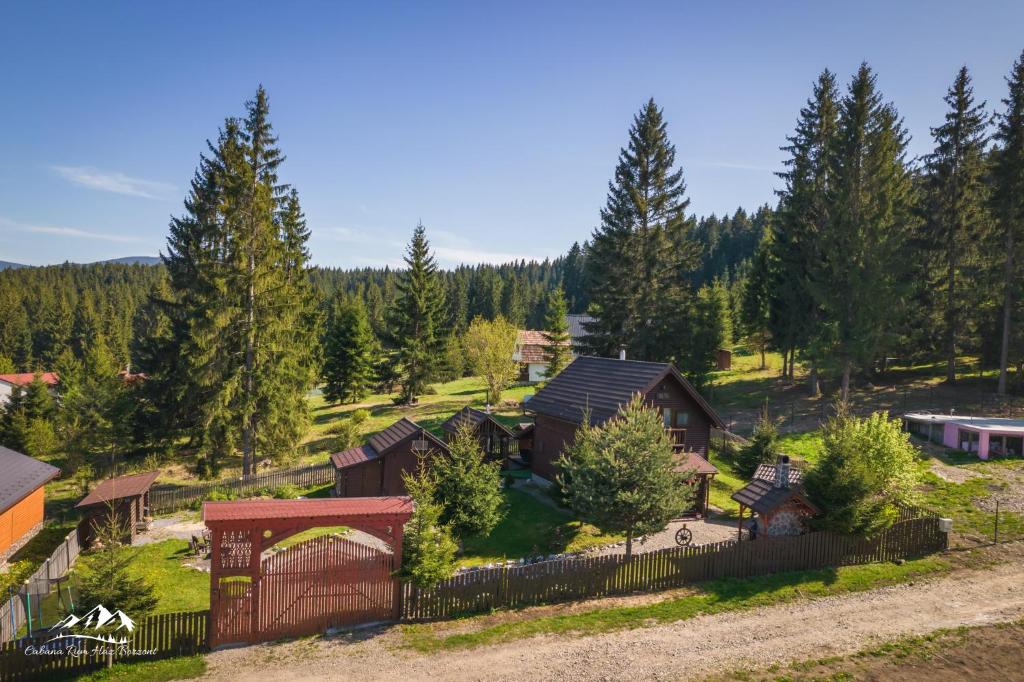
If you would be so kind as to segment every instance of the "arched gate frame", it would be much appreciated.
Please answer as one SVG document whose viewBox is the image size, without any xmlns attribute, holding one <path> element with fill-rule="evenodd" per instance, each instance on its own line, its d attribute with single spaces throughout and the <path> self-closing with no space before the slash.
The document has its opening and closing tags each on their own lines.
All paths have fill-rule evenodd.
<svg viewBox="0 0 1024 682">
<path fill-rule="evenodd" d="M 413 505 L 410 497 L 376 497 L 291 500 L 208 501 L 203 504 L 202 517 L 211 534 L 210 602 L 211 606 L 210 645 L 259 640 L 260 587 L 262 575 L 261 554 L 281 540 L 311 528 L 331 526 L 347 526 L 367 532 L 390 545 L 393 551 L 392 568 L 396 571 L 401 564 L 403 526 L 412 515 Z M 229 609 L 224 577 L 247 578 L 243 599 L 236 599 L 239 608 Z M 398 619 L 401 614 L 401 591 L 398 579 L 393 577 L 393 618 Z"/>
</svg>

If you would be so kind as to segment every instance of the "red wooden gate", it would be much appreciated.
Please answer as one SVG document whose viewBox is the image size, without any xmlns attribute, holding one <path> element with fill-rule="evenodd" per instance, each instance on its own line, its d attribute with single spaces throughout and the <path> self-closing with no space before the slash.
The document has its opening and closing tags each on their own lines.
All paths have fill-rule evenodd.
<svg viewBox="0 0 1024 682">
<path fill-rule="evenodd" d="M 390 619 L 394 603 L 392 569 L 393 555 L 347 539 L 331 536 L 322 536 L 294 546 L 262 561 L 262 576 L 260 581 L 259 628 L 257 639 L 265 640 L 319 633 L 330 628 Z"/>
<path fill-rule="evenodd" d="M 284 500 L 208 501 L 203 504 L 203 520 L 211 531 L 211 610 L 210 647 L 239 642 L 264 641 L 288 636 L 312 634 L 336 627 L 400 617 L 402 591 L 396 588 L 395 566 L 401 565 L 402 528 L 413 512 L 411 497 L 367 498 Z M 392 553 L 328 534 L 302 543 L 262 560 L 262 555 L 279 541 L 313 527 L 347 526 L 361 529 L 392 548 Z"/>
</svg>

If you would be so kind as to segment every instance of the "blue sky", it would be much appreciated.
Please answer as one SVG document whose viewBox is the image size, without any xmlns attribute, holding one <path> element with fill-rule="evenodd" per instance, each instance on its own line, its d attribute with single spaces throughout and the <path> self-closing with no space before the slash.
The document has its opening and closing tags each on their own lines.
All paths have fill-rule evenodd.
<svg viewBox="0 0 1024 682">
<path fill-rule="evenodd" d="M 281 178 L 298 188 L 312 230 L 311 249 L 316 264 L 342 267 L 396 263 L 417 220 L 422 220 L 443 264 L 556 256 L 591 233 L 632 115 L 652 95 L 664 109 L 697 215 L 772 202 L 783 144 L 818 72 L 827 65 L 845 82 L 863 59 L 876 68 L 883 93 L 896 104 L 913 136 L 912 154 L 928 151 L 930 127 L 942 120 L 944 92 L 962 63 L 972 68 L 977 96 L 995 106 L 1005 93 L 1004 77 L 1024 46 L 1024 2 L 890 2 L 438 3 L 228 3 L 5 3 L 0 28 L 4 57 L 0 80 L 0 259 L 35 264 L 156 254 L 163 246 L 170 215 L 177 215 L 200 152 L 226 116 L 240 114 L 260 82 L 270 93 L 272 119 L 287 157 Z"/>
</svg>

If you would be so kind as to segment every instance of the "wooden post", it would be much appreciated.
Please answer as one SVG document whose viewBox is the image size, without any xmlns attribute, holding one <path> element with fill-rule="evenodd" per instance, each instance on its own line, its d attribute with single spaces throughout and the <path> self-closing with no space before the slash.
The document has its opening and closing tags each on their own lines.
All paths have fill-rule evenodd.
<svg viewBox="0 0 1024 682">
<path fill-rule="evenodd" d="M 394 539 L 393 550 L 393 563 L 395 572 L 393 602 L 394 600 L 393 613 L 394 620 L 399 621 L 402 615 L 402 583 L 399 575 L 402 563 L 402 547 L 404 524 L 393 526 L 392 535 Z"/>
<path fill-rule="evenodd" d="M 742 540 L 742 527 L 743 519 L 744 505 L 740 503 L 739 508 L 739 515 L 737 537 L 738 542 Z"/>
</svg>

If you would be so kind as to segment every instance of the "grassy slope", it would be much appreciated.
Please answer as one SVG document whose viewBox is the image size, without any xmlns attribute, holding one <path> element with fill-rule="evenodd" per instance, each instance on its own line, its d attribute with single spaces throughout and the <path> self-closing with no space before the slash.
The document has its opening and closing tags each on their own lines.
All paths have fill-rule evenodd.
<svg viewBox="0 0 1024 682">
<path fill-rule="evenodd" d="M 942 559 L 933 557 L 897 564 L 874 564 L 833 569 L 784 573 L 747 579 L 720 579 L 696 585 L 693 594 L 645 605 L 615 607 L 515 621 L 452 634 L 441 633 L 431 624 L 405 626 L 403 632 L 407 646 L 423 652 L 470 648 L 542 634 L 585 635 L 685 620 L 698 616 L 783 603 L 803 598 L 814 598 L 859 591 L 910 581 L 919 577 L 949 570 L 951 565 Z M 464 631 L 472 627 L 472 618 L 458 627 Z"/>
</svg>

